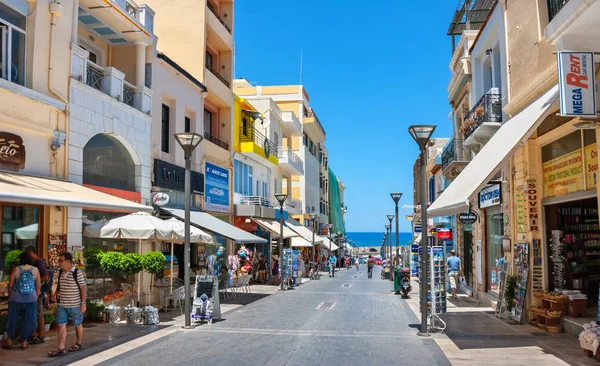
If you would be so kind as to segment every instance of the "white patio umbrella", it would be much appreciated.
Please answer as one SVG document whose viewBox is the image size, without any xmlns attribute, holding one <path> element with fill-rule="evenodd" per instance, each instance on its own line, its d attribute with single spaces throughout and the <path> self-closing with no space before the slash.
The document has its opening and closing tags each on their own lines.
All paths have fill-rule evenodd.
<svg viewBox="0 0 600 366">
<path fill-rule="evenodd" d="M 22 227 L 15 229 L 15 235 L 17 239 L 24 240 L 32 240 L 37 238 L 38 234 L 38 223 L 34 223 L 36 224 L 33 224 Z"/>
<path fill-rule="evenodd" d="M 84 230 L 84 236 L 88 237 L 101 238 L 130 239 L 144 240 L 145 239 L 153 239 L 163 241 L 170 241 L 173 237 L 173 228 L 163 220 L 144 212 L 137 212 L 106 221 L 100 221 L 88 226 Z"/>
</svg>

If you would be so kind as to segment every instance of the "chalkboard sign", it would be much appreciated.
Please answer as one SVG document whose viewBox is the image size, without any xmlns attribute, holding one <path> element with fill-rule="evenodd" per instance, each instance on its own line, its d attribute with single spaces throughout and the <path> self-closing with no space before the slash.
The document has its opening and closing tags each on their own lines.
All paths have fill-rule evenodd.
<svg viewBox="0 0 600 366">
<path fill-rule="evenodd" d="M 202 276 L 197 276 L 196 283 L 196 296 L 199 297 L 203 295 L 201 294 L 206 294 L 209 298 L 213 297 L 213 290 L 215 278 L 212 276 L 204 275 Z"/>
<path fill-rule="evenodd" d="M 196 275 L 194 296 L 191 317 L 195 319 L 205 320 L 210 324 L 214 318 L 221 319 L 218 284 L 218 277 L 209 275 Z"/>
</svg>

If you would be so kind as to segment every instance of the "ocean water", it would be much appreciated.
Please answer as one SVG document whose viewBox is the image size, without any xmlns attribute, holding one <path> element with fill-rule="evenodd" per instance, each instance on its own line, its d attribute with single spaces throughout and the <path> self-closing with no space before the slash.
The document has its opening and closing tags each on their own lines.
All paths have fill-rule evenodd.
<svg viewBox="0 0 600 366">
<path fill-rule="evenodd" d="M 383 232 L 347 232 L 347 237 L 355 243 L 362 247 L 368 247 L 373 246 L 377 247 L 381 246 L 382 241 L 383 237 Z M 400 246 L 412 244 L 412 234 L 408 232 L 399 232 L 399 242 Z M 392 243 L 395 247 L 395 231 L 392 234 Z"/>
</svg>

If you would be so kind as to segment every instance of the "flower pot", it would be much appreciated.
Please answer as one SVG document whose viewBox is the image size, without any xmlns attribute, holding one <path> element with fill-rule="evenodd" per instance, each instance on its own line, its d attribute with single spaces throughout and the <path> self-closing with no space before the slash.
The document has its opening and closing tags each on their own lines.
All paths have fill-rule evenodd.
<svg viewBox="0 0 600 366">
<path fill-rule="evenodd" d="M 48 332 L 50 330 L 51 324 L 44 324 L 44 328 L 45 332 Z"/>
</svg>

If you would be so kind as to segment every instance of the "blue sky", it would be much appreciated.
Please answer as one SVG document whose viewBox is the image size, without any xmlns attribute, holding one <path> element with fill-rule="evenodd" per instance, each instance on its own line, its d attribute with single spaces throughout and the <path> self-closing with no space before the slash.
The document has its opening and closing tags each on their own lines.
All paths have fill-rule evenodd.
<svg viewBox="0 0 600 366">
<path fill-rule="evenodd" d="M 300 76 L 300 49 L 303 54 L 303 82 L 311 98 L 310 103 L 326 129 L 330 166 L 346 185 L 345 201 L 349 210 L 346 216 L 346 231 L 370 231 L 383 232 L 387 219 L 384 215 L 393 213 L 394 205 L 389 193 L 396 190 L 405 193 L 400 204 L 412 204 L 412 168 L 419 149 L 406 130 L 410 124 L 438 124 L 434 138 L 451 136 L 452 129 L 448 114 L 450 110 L 446 90 L 450 75 L 448 67 L 451 56 L 451 39 L 446 33 L 459 0 L 440 0 L 433 2 L 401 0 L 237 0 L 235 6 L 236 77 L 242 77 L 260 85 L 298 84 Z M 400 210 L 400 231 L 410 231 L 410 225 Z"/>
</svg>

